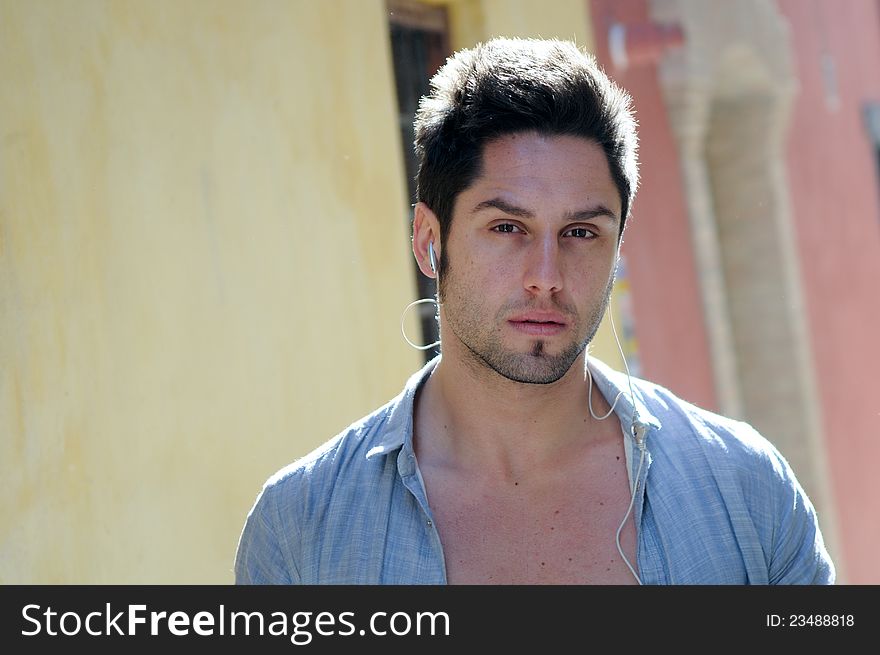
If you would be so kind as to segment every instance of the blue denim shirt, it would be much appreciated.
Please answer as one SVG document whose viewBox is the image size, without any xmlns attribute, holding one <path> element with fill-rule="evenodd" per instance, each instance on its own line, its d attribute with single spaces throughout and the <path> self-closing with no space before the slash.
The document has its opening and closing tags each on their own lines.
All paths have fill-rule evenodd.
<svg viewBox="0 0 880 655">
<path fill-rule="evenodd" d="M 647 427 L 645 460 L 639 470 L 637 448 L 629 430 L 623 430 L 630 479 L 639 476 L 633 513 L 637 532 L 638 573 L 643 584 L 833 584 L 835 572 L 820 531 L 813 506 L 783 456 L 748 424 L 721 417 L 682 401 L 662 387 L 633 378 L 636 398 L 632 401 L 626 376 L 590 357 L 589 364 L 596 385 L 610 403 L 622 391 L 614 410 L 622 426 L 631 426 L 634 411 Z M 237 584 L 446 584 L 445 556 L 413 450 L 413 406 L 416 391 L 437 363 L 436 358 L 410 378 L 401 394 L 308 455 L 277 472 L 265 483 L 244 525 L 235 559 L 235 575 Z"/>
</svg>

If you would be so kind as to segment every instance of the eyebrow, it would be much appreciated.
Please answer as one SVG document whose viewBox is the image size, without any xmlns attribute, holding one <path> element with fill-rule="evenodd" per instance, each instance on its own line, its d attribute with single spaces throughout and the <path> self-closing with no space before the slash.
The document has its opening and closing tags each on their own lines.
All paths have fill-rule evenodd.
<svg viewBox="0 0 880 655">
<path fill-rule="evenodd" d="M 512 204 L 499 198 L 494 198 L 479 203 L 472 209 L 471 214 L 475 214 L 486 209 L 497 209 L 509 215 L 530 219 L 535 217 L 534 212 Z M 613 222 L 619 222 L 618 216 L 606 206 L 600 204 L 593 207 L 572 212 L 567 212 L 563 217 L 566 222 L 570 221 L 591 220 L 598 217 L 604 217 L 609 219 Z"/>
</svg>

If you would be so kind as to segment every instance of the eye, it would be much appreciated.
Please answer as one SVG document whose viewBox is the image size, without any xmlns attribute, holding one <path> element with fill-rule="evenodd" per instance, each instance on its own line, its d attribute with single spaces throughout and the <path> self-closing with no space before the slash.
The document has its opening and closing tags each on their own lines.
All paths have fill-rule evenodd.
<svg viewBox="0 0 880 655">
<path fill-rule="evenodd" d="M 522 232 L 521 228 L 516 225 L 508 223 L 504 223 L 493 226 L 490 230 L 501 233 L 520 233 Z"/>
<path fill-rule="evenodd" d="M 563 236 L 569 236 L 577 238 L 587 239 L 591 239 L 596 238 L 596 234 L 585 227 L 575 227 L 570 229 L 563 233 Z"/>
</svg>

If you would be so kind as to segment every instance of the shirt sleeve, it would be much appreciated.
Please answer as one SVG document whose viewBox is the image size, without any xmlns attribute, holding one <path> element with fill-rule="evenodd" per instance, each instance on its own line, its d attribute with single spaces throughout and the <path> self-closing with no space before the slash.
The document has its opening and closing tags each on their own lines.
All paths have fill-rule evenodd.
<svg viewBox="0 0 880 655">
<path fill-rule="evenodd" d="M 782 472 L 781 494 L 777 501 L 776 537 L 774 541 L 769 572 L 769 584 L 833 585 L 835 581 L 835 567 L 827 551 L 814 507 L 786 460 L 777 452 L 776 458 Z"/>
<path fill-rule="evenodd" d="M 284 584 L 299 584 L 300 580 L 285 541 L 279 539 L 280 529 L 279 515 L 271 486 L 266 486 L 260 493 L 248 515 L 240 537 L 235 558 L 235 583 L 239 585 Z"/>
</svg>

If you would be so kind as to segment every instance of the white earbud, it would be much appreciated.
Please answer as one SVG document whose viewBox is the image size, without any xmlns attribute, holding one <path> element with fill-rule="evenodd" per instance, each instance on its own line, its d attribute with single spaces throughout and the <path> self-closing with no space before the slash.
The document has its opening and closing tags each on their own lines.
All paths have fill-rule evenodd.
<svg viewBox="0 0 880 655">
<path fill-rule="evenodd" d="M 428 252 L 429 256 L 429 260 L 432 272 L 436 273 L 436 264 L 434 252 L 433 247 L 433 242 L 429 241 Z"/>
</svg>

